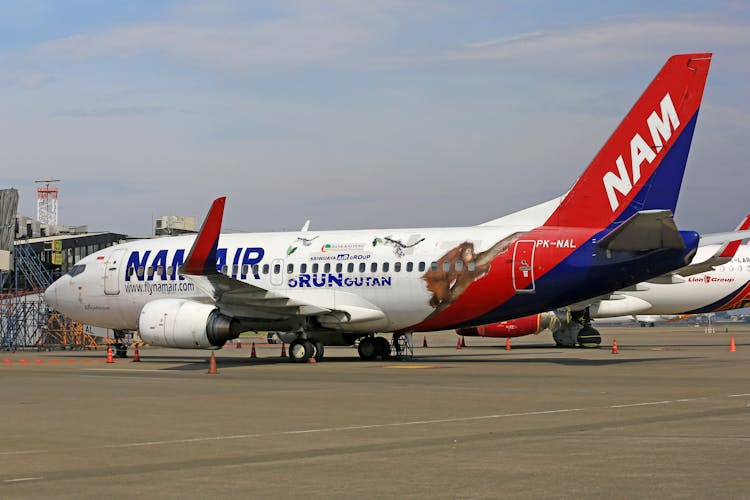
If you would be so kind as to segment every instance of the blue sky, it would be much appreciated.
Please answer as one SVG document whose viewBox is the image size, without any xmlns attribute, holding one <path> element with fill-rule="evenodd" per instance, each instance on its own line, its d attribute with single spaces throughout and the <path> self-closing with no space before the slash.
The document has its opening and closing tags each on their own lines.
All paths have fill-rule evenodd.
<svg viewBox="0 0 750 500">
<path fill-rule="evenodd" d="M 710 50 L 714 55 L 677 215 L 679 227 L 707 232 L 733 228 L 750 207 L 745 201 L 746 160 L 750 155 L 750 7 L 747 2 L 666 2 L 400 1 L 362 2 L 339 0 L 141 2 L 33 1 L 0 3 L 0 137 L 1 185 L 19 188 L 22 213 L 35 215 L 34 179 L 60 178 L 60 223 L 134 234 L 149 234 L 154 215 L 192 215 L 201 219 L 214 196 L 228 195 L 225 225 L 230 230 L 262 231 L 299 228 L 308 217 L 316 229 L 464 225 L 476 224 L 546 200 L 567 190 L 671 53 Z"/>
</svg>

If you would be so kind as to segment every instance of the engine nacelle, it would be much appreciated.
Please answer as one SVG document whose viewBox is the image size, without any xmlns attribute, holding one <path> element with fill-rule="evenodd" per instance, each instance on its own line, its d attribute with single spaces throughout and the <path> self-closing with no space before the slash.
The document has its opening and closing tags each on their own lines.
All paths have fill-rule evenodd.
<svg viewBox="0 0 750 500">
<path fill-rule="evenodd" d="M 227 341 L 238 336 L 239 332 L 234 332 L 232 318 L 222 315 L 214 305 L 206 304 L 184 299 L 159 299 L 147 303 L 141 311 L 138 324 L 140 337 L 145 342 L 151 345 L 180 348 L 191 348 L 214 349 L 222 347 Z"/>
<path fill-rule="evenodd" d="M 475 327 L 456 329 L 457 335 L 466 336 L 498 337 L 502 338 L 517 337 L 533 334 L 536 334 L 549 327 L 550 323 L 555 316 L 554 313 L 547 312 L 492 324 Z"/>
</svg>

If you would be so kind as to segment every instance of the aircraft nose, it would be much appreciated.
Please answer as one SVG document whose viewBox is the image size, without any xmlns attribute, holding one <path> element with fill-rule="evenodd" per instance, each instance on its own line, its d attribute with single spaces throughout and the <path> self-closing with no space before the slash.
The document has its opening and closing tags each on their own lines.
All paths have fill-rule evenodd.
<svg viewBox="0 0 750 500">
<path fill-rule="evenodd" d="M 45 300 L 49 306 L 56 309 L 58 307 L 57 290 L 57 282 L 54 282 L 45 290 L 44 295 Z"/>
</svg>

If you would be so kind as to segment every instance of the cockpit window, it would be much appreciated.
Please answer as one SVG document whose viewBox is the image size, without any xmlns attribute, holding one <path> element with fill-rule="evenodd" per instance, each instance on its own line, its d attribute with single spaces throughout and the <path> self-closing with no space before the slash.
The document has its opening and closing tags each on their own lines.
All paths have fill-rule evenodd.
<svg viewBox="0 0 750 500">
<path fill-rule="evenodd" d="M 74 265 L 70 270 L 68 274 L 72 277 L 73 277 L 80 274 L 85 270 L 86 266 L 85 264 L 81 264 L 77 265 Z"/>
</svg>

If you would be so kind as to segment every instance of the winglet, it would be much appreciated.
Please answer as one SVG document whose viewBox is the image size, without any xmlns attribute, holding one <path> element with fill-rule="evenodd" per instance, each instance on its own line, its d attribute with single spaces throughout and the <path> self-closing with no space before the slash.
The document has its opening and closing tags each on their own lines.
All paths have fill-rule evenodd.
<svg viewBox="0 0 750 500">
<path fill-rule="evenodd" d="M 182 268 L 182 274 L 200 275 L 216 274 L 217 248 L 221 228 L 226 197 L 223 197 L 215 199 L 206 218 Z"/>
<path fill-rule="evenodd" d="M 740 245 L 742 240 L 738 239 L 732 241 L 728 243 L 718 257 L 727 258 L 731 258 L 734 256 Z M 750 229 L 750 213 L 745 218 L 740 224 L 737 228 L 737 231 L 747 230 Z"/>
</svg>

